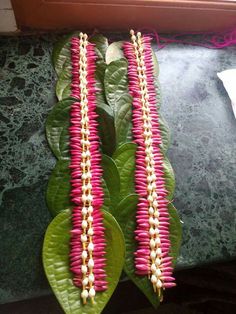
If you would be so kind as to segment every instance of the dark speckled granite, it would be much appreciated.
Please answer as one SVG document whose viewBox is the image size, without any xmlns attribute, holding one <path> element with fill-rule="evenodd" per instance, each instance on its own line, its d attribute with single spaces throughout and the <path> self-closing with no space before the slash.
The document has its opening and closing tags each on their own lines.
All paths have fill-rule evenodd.
<svg viewBox="0 0 236 314">
<path fill-rule="evenodd" d="M 0 43 L 0 62 L 1 66 L 0 75 L 0 160 L 1 167 L 0 180 L 0 200 L 1 204 L 0 213 L 0 296 L 0 302 L 7 302 L 48 293 L 49 288 L 43 272 L 41 261 L 41 249 L 44 232 L 50 220 L 50 216 L 45 203 L 45 193 L 48 177 L 55 162 L 50 150 L 47 145 L 44 132 L 45 119 L 54 102 L 54 89 L 55 75 L 51 63 L 52 42 L 45 38 L 1 38 Z"/>
<path fill-rule="evenodd" d="M 171 45 L 157 53 L 160 65 L 160 80 L 162 88 L 163 100 L 162 110 L 172 132 L 172 144 L 169 151 L 169 156 L 176 174 L 176 192 L 174 202 L 180 213 L 183 221 L 183 241 L 179 263 L 179 267 L 188 267 L 216 260 L 226 260 L 236 256 L 236 149 L 236 122 L 231 107 L 231 103 L 221 82 L 217 76 L 217 72 L 236 67 L 236 47 L 220 50 L 215 50 L 197 47 L 178 45 Z"/>
<path fill-rule="evenodd" d="M 184 223 L 183 245 L 177 267 L 190 267 L 216 260 L 226 260 L 236 256 L 236 195 L 235 191 L 236 179 L 235 155 L 236 149 L 236 123 L 230 106 L 230 102 L 222 85 L 215 73 L 231 67 L 236 67 L 236 51 L 234 47 L 223 50 L 210 50 L 203 48 L 178 45 L 171 45 L 157 52 L 160 65 L 160 80 L 162 85 L 163 99 L 162 111 L 168 122 L 172 132 L 172 144 L 168 154 L 175 170 L 177 184 L 175 202 Z M 44 232 L 50 220 L 50 216 L 46 207 L 44 196 L 48 177 L 55 162 L 45 140 L 44 125 L 47 114 L 54 103 L 54 90 L 55 76 L 51 63 L 51 51 L 55 38 L 46 36 L 38 38 L 1 38 L 0 43 L 0 151 L 1 165 L 0 184 L 1 188 L 0 231 L 0 299 L 2 303 L 49 293 L 49 288 L 43 273 L 41 261 L 41 249 Z"/>
</svg>

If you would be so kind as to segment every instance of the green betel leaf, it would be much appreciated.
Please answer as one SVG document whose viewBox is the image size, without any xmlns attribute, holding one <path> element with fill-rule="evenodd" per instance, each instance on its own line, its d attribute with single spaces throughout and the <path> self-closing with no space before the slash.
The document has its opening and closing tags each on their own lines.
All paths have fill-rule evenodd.
<svg viewBox="0 0 236 314">
<path fill-rule="evenodd" d="M 69 165 L 70 161 L 68 160 L 59 160 L 56 165 L 49 179 L 46 197 L 48 208 L 53 217 L 54 216 L 55 216 L 60 212 L 66 208 L 68 208 L 72 207 L 72 205 L 70 201 L 70 193 L 71 189 L 70 180 L 70 172 Z"/>
<path fill-rule="evenodd" d="M 137 203 L 138 205 L 138 200 L 139 196 L 136 194 L 129 194 L 121 200 L 117 206 L 116 210 L 113 212 L 112 213 L 112 214 L 119 223 L 120 216 L 121 218 L 123 214 L 123 210 L 127 211 L 128 212 L 126 213 L 136 211 Z"/>
<path fill-rule="evenodd" d="M 46 196 L 47 204 L 50 212 L 52 216 L 56 216 L 59 213 L 66 208 L 72 208 L 73 206 L 70 200 L 70 193 L 71 189 L 70 178 L 71 180 L 69 167 L 70 161 L 68 160 L 58 160 L 54 169 L 49 179 Z M 111 183 L 112 178 L 110 179 L 108 178 L 106 183 L 103 177 L 102 179 L 102 183 L 104 198 L 103 208 L 108 211 L 111 209 L 110 192 L 107 185 Z M 109 169 L 104 170 L 105 177 L 112 171 Z M 114 174 L 113 177 L 114 183 L 118 181 Z M 111 187 L 111 192 L 111 196 L 113 196 L 114 192 Z M 110 169 L 113 166 L 114 162 L 113 162 L 112 166 L 110 164 Z M 112 173 L 116 173 L 113 169 Z"/>
<path fill-rule="evenodd" d="M 163 162 L 164 174 L 165 182 L 165 186 L 168 192 L 167 199 L 171 201 L 173 198 L 174 193 L 175 189 L 175 178 L 173 169 L 167 157 L 164 157 Z"/>
<path fill-rule="evenodd" d="M 72 274 L 69 269 L 70 238 L 71 222 L 70 210 L 65 210 L 55 217 L 48 227 L 45 235 L 43 247 L 43 263 L 46 275 L 53 291 L 66 314 L 97 314 L 101 313 L 114 291 L 118 283 L 124 261 L 125 250 L 123 234 L 116 220 L 108 213 L 104 211 L 104 221 L 106 241 L 106 254 L 107 264 L 106 268 L 108 285 L 108 289 L 103 292 L 98 292 L 95 297 L 95 303 L 92 305 L 89 301 L 86 305 L 82 305 L 80 297 L 81 290 L 73 285 Z"/>
<path fill-rule="evenodd" d="M 79 36 L 79 32 L 67 36 L 58 42 L 55 46 L 53 52 L 53 61 L 55 69 L 58 75 L 58 80 L 56 86 L 56 94 L 59 101 L 70 97 L 71 93 L 71 62 L 70 41 L 73 36 Z M 95 44 L 95 50 L 98 57 L 96 64 L 96 70 L 95 77 L 96 75 L 97 87 L 102 91 L 97 95 L 100 97 L 104 94 L 102 93 L 103 87 L 104 74 L 106 66 L 105 59 L 105 55 L 108 44 L 107 38 L 100 34 L 96 34 L 90 38 L 90 42 Z M 102 86 L 100 84 L 102 81 Z"/>
<path fill-rule="evenodd" d="M 106 98 L 108 102 L 109 105 L 114 108 L 116 105 L 117 100 L 122 96 L 124 92 L 128 92 L 127 70 L 127 63 L 126 59 L 119 59 L 121 60 L 114 61 L 110 63 L 107 67 L 105 71 L 104 83 Z"/>
<path fill-rule="evenodd" d="M 128 93 L 124 93 L 117 101 L 115 106 L 114 109 L 114 116 L 116 135 L 116 147 L 118 147 L 124 143 L 132 140 L 132 116 L 132 98 Z"/>
<path fill-rule="evenodd" d="M 120 197 L 120 178 L 118 170 L 116 165 L 112 158 L 108 157 L 110 156 L 103 155 L 102 157 L 103 177 L 107 187 L 109 191 L 110 199 L 110 206 L 111 208 L 107 211 L 111 212 L 117 205 L 119 201 Z"/>
<path fill-rule="evenodd" d="M 58 76 L 60 76 L 61 72 L 67 68 L 68 68 L 68 71 L 71 67 L 71 54 L 70 50 L 71 42 L 71 38 L 75 36 L 79 36 L 79 32 L 75 32 L 73 33 L 68 35 L 64 37 L 54 45 L 54 48 L 52 54 L 52 59 L 55 70 Z"/>
<path fill-rule="evenodd" d="M 102 152 L 107 155 L 112 156 L 113 153 L 116 147 L 116 143 L 115 138 L 116 140 L 116 135 L 113 116 L 109 113 L 111 113 L 111 109 L 108 105 L 104 105 L 103 108 L 98 107 L 97 106 L 96 111 L 98 115 L 98 127 L 99 135 L 101 142 L 101 144 Z"/>
<path fill-rule="evenodd" d="M 137 245 L 135 238 L 135 234 L 134 232 L 136 228 L 136 209 L 138 198 L 132 198 L 131 199 L 129 195 L 122 203 L 123 208 L 121 208 L 121 204 L 119 204 L 119 215 L 117 215 L 117 219 L 123 231 L 125 237 L 126 253 L 125 261 L 124 270 L 128 276 L 134 283 L 146 296 L 154 307 L 157 308 L 159 304 L 159 300 L 158 295 L 154 293 L 152 285 L 150 281 L 147 276 L 139 276 L 135 274 L 134 253 L 136 251 Z"/>
<path fill-rule="evenodd" d="M 70 97 L 71 95 L 71 71 L 68 71 L 68 69 L 61 71 L 60 75 L 56 84 L 56 95 L 59 101 Z"/>
<path fill-rule="evenodd" d="M 125 143 L 116 150 L 113 156 L 113 158 L 119 171 L 120 175 L 120 193 L 121 197 L 124 197 L 131 193 L 134 193 L 134 178 L 135 164 L 135 160 L 136 144 L 132 143 Z"/>
<path fill-rule="evenodd" d="M 151 283 L 147 276 L 139 276 L 135 274 L 134 253 L 136 251 L 137 245 L 134 232 L 136 228 L 135 215 L 136 217 L 136 208 L 138 200 L 138 196 L 132 195 L 128 195 L 118 206 L 119 210 L 116 211 L 116 218 L 120 225 L 124 233 L 125 239 L 126 251 L 126 255 L 124 269 L 129 277 L 146 296 L 154 307 L 157 308 L 160 301 L 158 296 L 154 291 Z M 181 239 L 181 225 L 176 211 L 172 204 L 168 206 L 170 217 L 170 228 L 169 226 L 170 233 L 171 247 L 171 256 L 173 256 L 173 262 L 175 265 L 179 251 Z"/>
<path fill-rule="evenodd" d="M 105 100 L 105 94 L 104 90 L 104 81 L 105 71 L 107 66 L 105 62 L 102 60 L 98 60 L 96 63 L 95 77 L 96 81 L 96 87 L 101 91 L 102 97 L 103 95 Z M 103 101 L 105 102 L 107 101 Z"/>
<path fill-rule="evenodd" d="M 104 195 L 103 208 L 105 210 L 109 212 L 110 212 L 111 206 L 111 202 L 109 189 L 108 189 L 106 181 L 105 181 L 103 177 L 102 180 L 102 186 Z"/>
<path fill-rule="evenodd" d="M 179 254 L 181 245 L 182 233 L 182 227 L 181 222 L 179 218 L 178 213 L 176 209 L 172 203 L 171 202 L 168 206 L 169 213 L 170 217 L 170 227 L 169 225 L 170 235 L 171 247 L 170 254 L 173 258 L 173 266 L 175 266 L 177 261 L 177 258 Z"/>
<path fill-rule="evenodd" d="M 170 143 L 170 130 L 164 118 L 160 115 L 159 116 L 159 123 L 161 136 L 162 140 L 162 144 L 160 146 L 163 153 L 165 153 L 169 147 Z"/>
<path fill-rule="evenodd" d="M 118 60 L 122 58 L 125 58 L 124 55 L 122 47 L 124 42 L 122 41 L 117 41 L 119 42 L 114 42 L 109 45 L 107 49 L 105 59 L 106 59 L 106 63 L 109 64 L 114 61 Z"/>
<path fill-rule="evenodd" d="M 67 99 L 57 103 L 49 114 L 46 123 L 46 134 L 49 145 L 55 156 L 59 159 L 69 159 L 69 129 L 70 117 L 69 112 L 70 114 L 70 108 L 74 100 L 72 99 Z"/>
<path fill-rule="evenodd" d="M 96 52 L 99 60 L 105 60 L 105 57 L 108 46 L 108 39 L 102 35 L 100 34 L 95 34 L 89 38 L 89 42 L 92 43 L 96 44 L 95 45 Z"/>
<path fill-rule="evenodd" d="M 114 61 L 120 60 L 121 58 L 124 59 L 125 57 L 123 51 L 123 41 L 119 41 L 111 44 L 109 46 L 106 53 L 106 63 L 109 64 Z M 154 73 L 154 82 L 156 90 L 157 98 L 157 107 L 160 108 L 161 102 L 161 92 L 159 80 L 158 78 L 159 74 L 159 65 L 156 56 L 155 52 L 152 48 L 153 71 Z"/>
</svg>

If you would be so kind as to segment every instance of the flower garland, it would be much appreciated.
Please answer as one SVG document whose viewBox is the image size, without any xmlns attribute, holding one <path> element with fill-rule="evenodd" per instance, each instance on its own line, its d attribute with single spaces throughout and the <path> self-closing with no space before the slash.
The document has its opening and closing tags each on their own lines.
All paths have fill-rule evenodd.
<svg viewBox="0 0 236 314">
<path fill-rule="evenodd" d="M 136 36 L 131 29 L 131 43 L 128 42 L 124 44 L 124 53 L 128 60 L 129 91 L 133 98 L 133 133 L 134 141 L 137 145 L 136 160 L 136 171 L 135 175 L 136 191 L 139 196 L 136 219 L 137 219 L 137 228 L 135 232 L 138 243 L 138 247 L 135 253 L 135 261 L 136 273 L 139 275 L 148 275 L 152 283 L 155 292 L 162 298 L 162 290 L 175 285 L 173 276 L 172 257 L 170 256 L 169 223 L 167 192 L 165 184 L 163 161 L 163 154 L 160 147 L 162 142 L 157 109 L 152 58 L 151 41 L 149 37 L 142 37 L 139 31 Z"/>
<path fill-rule="evenodd" d="M 101 209 L 103 202 L 103 193 L 101 185 L 102 170 L 100 165 L 101 157 L 99 150 L 99 140 L 97 132 L 97 114 L 95 113 L 96 103 L 95 74 L 95 63 L 96 57 L 94 45 L 88 42 L 87 34 L 80 33 L 80 38 L 74 37 L 71 40 L 72 84 L 71 82 L 72 97 L 76 99 L 71 108 L 70 117 L 70 147 L 71 161 L 70 165 L 71 173 L 71 199 L 74 205 L 72 217 L 71 244 L 70 261 L 71 259 L 71 270 L 74 274 L 74 284 L 82 289 L 81 296 L 85 305 L 89 297 L 93 303 L 96 291 L 103 291 L 107 289 L 107 285 L 105 269 L 105 240 Z"/>
</svg>

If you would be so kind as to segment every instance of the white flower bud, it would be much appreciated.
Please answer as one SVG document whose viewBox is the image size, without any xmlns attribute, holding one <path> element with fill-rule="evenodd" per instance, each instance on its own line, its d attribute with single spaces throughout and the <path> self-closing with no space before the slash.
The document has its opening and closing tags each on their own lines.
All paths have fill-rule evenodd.
<svg viewBox="0 0 236 314">
<path fill-rule="evenodd" d="M 90 203 L 93 199 L 93 196 L 90 194 L 87 195 L 87 199 Z"/>
<path fill-rule="evenodd" d="M 155 263 L 156 266 L 160 266 L 161 262 L 161 259 L 160 258 L 156 258 Z"/>
<path fill-rule="evenodd" d="M 156 253 L 153 249 L 150 254 L 151 259 L 155 259 L 156 257 Z"/>
<path fill-rule="evenodd" d="M 82 198 L 81 196 L 82 202 L 86 202 L 88 199 L 87 200 L 87 195 L 86 194 L 82 194 Z"/>
<path fill-rule="evenodd" d="M 87 215 L 88 210 L 86 209 L 88 208 L 84 207 L 82 209 L 82 215 Z"/>
<path fill-rule="evenodd" d="M 152 215 L 154 214 L 154 210 L 153 207 L 149 207 L 149 214 Z"/>
<path fill-rule="evenodd" d="M 157 277 L 160 277 L 162 273 L 160 269 L 159 268 L 155 270 L 157 271 L 155 273 Z"/>
<path fill-rule="evenodd" d="M 156 207 L 158 207 L 158 203 L 157 200 L 154 200 L 153 202 L 153 206 Z"/>
<path fill-rule="evenodd" d="M 87 219 L 88 223 L 92 223 L 93 221 L 93 217 L 91 216 L 90 215 Z"/>
<path fill-rule="evenodd" d="M 150 236 L 154 236 L 155 234 L 155 230 L 151 227 L 149 230 L 149 232 Z"/>
<path fill-rule="evenodd" d="M 82 234 L 81 237 L 81 242 L 83 243 L 87 242 L 87 236 L 84 234 Z"/>
<path fill-rule="evenodd" d="M 88 246 L 88 251 L 91 252 L 94 250 L 94 244 L 90 242 Z"/>
<path fill-rule="evenodd" d="M 153 272 L 157 271 L 155 270 L 157 269 L 155 264 L 153 263 L 151 266 L 151 271 Z"/>
<path fill-rule="evenodd" d="M 85 277 L 82 281 L 82 285 L 85 286 L 89 285 L 88 284 L 88 280 L 89 281 L 87 277 Z"/>
<path fill-rule="evenodd" d="M 151 249 L 154 249 L 155 247 L 155 240 L 153 239 L 150 240 L 150 245 Z"/>
<path fill-rule="evenodd" d="M 81 259 L 86 259 L 88 254 L 87 255 L 87 251 L 83 250 L 85 251 L 82 251 L 81 257 L 83 258 Z"/>
<path fill-rule="evenodd" d="M 87 273 L 87 266 L 86 265 L 82 265 L 81 268 L 82 273 L 85 274 Z"/>
<path fill-rule="evenodd" d="M 83 290 L 81 294 L 81 298 L 83 299 L 87 299 L 89 294 L 87 290 Z"/>
<path fill-rule="evenodd" d="M 88 213 L 92 214 L 91 213 L 93 212 L 93 208 L 94 207 L 90 206 L 88 208 Z"/>
<path fill-rule="evenodd" d="M 94 297 L 96 293 L 94 288 L 90 288 L 89 293 L 89 295 L 92 299 Z"/>
<path fill-rule="evenodd" d="M 162 286 L 162 284 L 161 280 L 158 279 L 157 284 L 156 282 L 156 287 L 159 288 L 163 287 Z"/>
<path fill-rule="evenodd" d="M 94 276 L 94 274 L 89 274 L 89 275 L 88 279 L 90 283 L 93 283 L 95 279 Z"/>
<path fill-rule="evenodd" d="M 154 284 L 158 283 L 157 282 L 157 277 L 154 275 L 152 275 L 151 278 L 151 282 Z"/>
<path fill-rule="evenodd" d="M 93 268 L 94 266 L 94 262 L 92 258 L 90 258 L 88 262 L 88 266 L 89 268 Z"/>
<path fill-rule="evenodd" d="M 155 240 L 156 245 L 160 245 L 161 243 L 160 238 L 158 237 L 156 237 Z"/>
<path fill-rule="evenodd" d="M 153 202 L 153 198 L 152 195 L 148 195 L 148 198 L 147 198 L 149 202 Z"/>
<path fill-rule="evenodd" d="M 154 219 L 155 218 L 151 217 L 149 219 L 149 224 L 154 224 Z"/>
<path fill-rule="evenodd" d="M 84 229 L 88 227 L 88 224 L 86 220 L 82 220 L 82 228 Z"/>
<path fill-rule="evenodd" d="M 93 234 L 93 228 L 89 228 L 87 234 L 90 236 L 94 235 Z"/>
<path fill-rule="evenodd" d="M 87 160 L 86 162 L 86 166 L 89 167 L 91 166 L 91 164 L 90 160 Z"/>
</svg>

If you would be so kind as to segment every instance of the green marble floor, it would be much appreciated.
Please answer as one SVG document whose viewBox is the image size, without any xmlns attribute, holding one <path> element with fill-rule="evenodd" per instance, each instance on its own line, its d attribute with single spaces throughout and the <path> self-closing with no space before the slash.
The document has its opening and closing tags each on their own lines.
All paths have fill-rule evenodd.
<svg viewBox="0 0 236 314">
<path fill-rule="evenodd" d="M 215 73 L 231 67 L 236 67 L 236 52 L 235 47 L 222 50 L 209 50 L 204 48 L 178 45 L 171 45 L 157 52 L 161 70 L 160 79 L 162 86 L 163 100 L 162 111 L 172 131 L 172 143 L 169 155 L 176 174 L 177 189 L 174 202 L 183 221 L 183 243 L 178 263 L 178 268 L 190 267 L 216 260 L 227 260 L 236 257 L 236 169 L 235 162 L 236 140 L 236 124 L 226 92 Z M 46 117 L 55 102 L 54 94 L 55 76 L 51 63 L 51 53 L 55 37 L 51 35 L 40 37 L 0 38 L 0 155 L 1 163 L 0 184 L 1 188 L 0 197 L 0 303 L 40 296 L 49 293 L 49 288 L 43 272 L 41 260 L 41 250 L 44 233 L 51 218 L 45 203 L 45 191 L 48 178 L 55 161 L 46 143 L 44 125 Z"/>
</svg>

